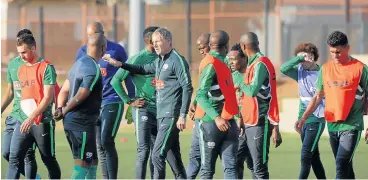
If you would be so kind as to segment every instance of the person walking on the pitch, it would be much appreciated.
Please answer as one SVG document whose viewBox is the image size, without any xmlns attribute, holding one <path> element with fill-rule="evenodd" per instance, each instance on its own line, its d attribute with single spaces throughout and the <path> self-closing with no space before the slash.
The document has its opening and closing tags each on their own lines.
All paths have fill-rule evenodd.
<svg viewBox="0 0 368 180">
<path fill-rule="evenodd" d="M 300 99 L 299 112 L 298 120 L 302 116 L 315 93 L 316 89 L 316 82 L 318 77 L 318 73 L 320 69 L 320 66 L 316 64 L 319 56 L 317 47 L 311 43 L 302 43 L 297 46 L 295 50 L 295 57 L 288 61 L 279 68 L 281 72 L 294 80 L 298 82 Z M 316 110 L 308 117 L 306 122 L 300 133 L 302 141 L 301 158 L 301 167 L 299 175 L 299 179 L 307 179 L 309 175 L 311 167 L 312 167 L 317 179 L 326 179 L 324 168 L 320 158 L 320 155 L 318 145 L 320 137 L 325 127 L 324 110 L 324 101 L 321 101 Z M 295 122 L 297 126 L 300 122 Z"/>
<path fill-rule="evenodd" d="M 111 82 L 112 85 L 124 102 L 133 106 L 133 117 L 136 129 L 137 145 L 136 179 L 145 179 L 146 175 L 147 163 L 149 156 L 151 155 L 157 134 L 156 104 L 155 87 L 155 74 L 143 75 L 135 74 L 131 75 L 136 88 L 136 98 L 132 99 L 128 97 L 121 83 L 129 75 L 129 71 L 122 69 L 120 69 L 113 78 Z M 158 57 L 154 50 L 152 42 L 152 33 L 160 27 L 148 27 L 143 31 L 143 36 L 146 46 L 146 48 L 142 50 L 136 55 L 128 59 L 128 64 L 149 64 L 155 61 Z M 176 178 L 182 178 L 180 167 L 177 167 L 175 156 L 171 150 L 167 154 L 167 160 Z M 150 158 L 150 164 L 151 178 L 153 178 L 154 170 L 152 162 L 152 158 Z"/>
<path fill-rule="evenodd" d="M 98 120 L 96 128 L 97 135 L 96 137 L 98 156 L 101 165 L 102 175 L 104 179 L 117 179 L 118 165 L 118 154 L 115 145 L 115 138 L 119 129 L 124 109 L 124 105 L 121 99 L 110 83 L 114 75 L 118 70 L 119 68 L 110 65 L 101 59 L 98 62 L 101 72 L 103 82 L 102 105 L 99 119 Z M 126 53 L 123 47 L 114 42 L 107 40 L 107 47 L 105 55 L 113 58 L 124 63 L 126 61 L 127 57 Z M 104 34 L 103 25 L 99 22 L 92 22 L 87 27 L 87 36 L 92 35 L 95 33 L 100 33 Z M 129 97 L 134 97 L 134 88 L 130 76 L 124 81 L 128 90 Z M 76 56 L 76 61 L 87 54 L 87 45 L 80 47 Z"/>
<path fill-rule="evenodd" d="M 197 176 L 200 170 L 201 164 L 201 159 L 199 141 L 199 121 L 198 119 L 194 119 L 194 115 L 196 106 L 197 103 L 195 99 L 194 99 L 189 109 L 189 114 L 188 112 L 189 119 L 194 120 L 194 128 L 193 128 L 191 144 L 189 155 L 189 161 L 186 172 L 187 174 L 188 179 L 196 179 Z M 197 40 L 197 47 L 199 51 L 203 58 L 208 54 L 210 50 L 209 47 L 209 40 L 210 34 L 208 33 L 202 33 Z"/>
<path fill-rule="evenodd" d="M 55 98 L 56 73 L 54 67 L 47 61 L 40 57 L 36 53 L 36 42 L 32 34 L 26 33 L 17 38 L 17 50 L 22 60 L 18 62 L 14 61 L 14 66 L 10 66 L 10 79 L 13 84 L 13 88 L 16 99 L 13 109 L 13 117 L 17 120 L 11 141 L 9 160 L 9 167 L 6 176 L 7 179 L 19 179 L 22 166 L 27 151 L 35 144 L 37 145 L 43 162 L 48 170 L 49 178 L 54 179 L 61 179 L 61 173 L 60 168 L 55 156 L 55 139 L 54 135 L 55 129 L 55 123 L 52 119 L 52 104 Z"/>
<path fill-rule="evenodd" d="M 96 175 L 98 160 L 97 158 L 95 125 L 100 113 L 100 109 L 102 100 L 102 79 L 101 72 L 97 63 L 100 58 L 104 55 L 106 48 L 106 39 L 102 33 L 96 33 L 88 36 L 87 50 L 87 54 L 75 62 L 69 72 L 68 78 L 66 79 L 58 97 L 58 107 L 53 117 L 57 120 L 64 118 L 64 130 L 74 158 L 74 168 L 71 179 L 96 179 Z"/>
<path fill-rule="evenodd" d="M 222 157 L 224 172 L 224 179 L 237 179 L 236 164 L 236 154 L 238 146 L 238 129 L 235 121 L 232 117 L 238 113 L 235 90 L 231 75 L 231 72 L 227 65 L 224 61 L 228 50 L 229 35 L 223 31 L 217 31 L 210 34 L 210 51 L 201 62 L 199 69 L 200 78 L 199 87 L 196 96 L 197 104 L 195 114 L 195 118 L 200 120 L 200 136 L 201 158 L 201 168 L 200 173 L 201 179 L 212 179 L 215 172 L 215 166 L 218 155 Z"/>
<path fill-rule="evenodd" d="M 190 77 L 189 66 L 185 59 L 176 50 L 172 48 L 172 35 L 167 29 L 159 28 L 152 34 L 152 40 L 155 51 L 159 56 L 155 61 L 149 64 L 141 65 L 133 65 L 119 62 L 111 58 L 104 59 L 115 66 L 128 70 L 132 74 L 155 74 L 156 96 L 158 131 L 152 154 L 152 160 L 154 167 L 154 179 L 165 179 L 165 159 L 169 150 L 171 150 L 175 157 L 176 161 L 176 166 L 180 173 L 180 179 L 184 178 L 186 179 L 185 169 L 183 165 L 180 152 L 179 131 L 185 129 L 186 118 L 188 111 L 193 90 Z"/>
<path fill-rule="evenodd" d="M 350 48 L 347 36 L 343 33 L 339 31 L 335 31 L 328 37 L 327 42 L 333 61 L 329 61 L 323 65 L 319 72 L 317 83 L 317 90 L 304 113 L 296 126 L 297 131 L 301 131 L 311 114 L 316 110 L 324 97 L 325 100 L 324 117 L 327 122 L 327 126 L 330 138 L 330 144 L 335 158 L 336 168 L 336 179 L 355 179 L 353 167 L 353 158 L 355 150 L 357 147 L 364 127 L 363 116 L 364 112 L 363 108 L 365 95 L 368 91 L 368 67 L 358 60 L 349 56 L 349 52 Z"/>
<path fill-rule="evenodd" d="M 240 128 L 239 140 L 239 144 L 237 154 L 237 167 L 238 179 L 243 179 L 244 175 L 244 162 L 246 162 L 247 166 L 251 173 L 254 180 L 255 178 L 253 171 L 253 162 L 249 150 L 247 143 L 247 138 L 244 131 L 245 127 L 240 113 L 234 116 L 238 123 L 238 127 Z M 243 81 L 246 70 L 248 61 L 248 57 L 244 54 L 239 44 L 235 44 L 231 49 L 228 55 L 230 62 L 232 71 L 232 78 L 236 81 Z M 239 88 L 240 87 L 235 86 L 236 92 L 237 101 L 239 109 L 241 113 L 243 93 Z"/>
<path fill-rule="evenodd" d="M 199 140 L 199 136 L 200 131 L 199 128 L 200 124 L 200 120 L 194 118 L 195 114 L 196 105 L 197 103 L 195 97 L 189 109 L 189 114 L 188 112 L 189 119 L 193 120 L 194 122 L 194 126 L 192 136 L 190 152 L 189 157 L 189 161 L 187 169 L 187 177 L 190 179 L 196 179 L 201 167 L 201 158 Z M 210 33 L 202 33 L 197 40 L 197 47 L 199 51 L 203 58 L 207 55 L 210 51 L 209 43 Z M 224 61 L 230 69 L 230 63 L 229 58 L 227 55 L 224 60 Z"/>
<path fill-rule="evenodd" d="M 1 147 L 2 151 L 2 155 L 8 162 L 9 160 L 11 141 L 16 123 L 17 123 L 16 117 L 18 113 L 17 112 L 19 108 L 20 104 L 20 97 L 14 92 L 20 93 L 19 90 L 14 90 L 14 86 L 18 81 L 18 75 L 16 70 L 20 64 L 26 63 L 18 56 L 13 58 L 8 65 L 7 74 L 8 86 L 2 101 L 1 108 L 1 115 L 14 99 L 14 103 L 13 106 L 12 111 L 8 117 L 6 117 L 5 124 L 5 128 L 4 133 L 2 139 L 2 145 Z M 20 173 L 26 177 L 24 178 L 31 179 L 38 179 L 40 175 L 36 175 L 37 171 L 37 164 L 35 156 L 35 151 L 32 146 L 26 153 L 24 161 L 20 163 Z M 32 32 L 28 29 L 21 29 L 17 34 L 17 38 L 24 34 L 28 34 L 33 36 Z"/>
<path fill-rule="evenodd" d="M 241 113 L 245 127 L 244 131 L 247 140 L 247 144 L 253 161 L 253 173 L 256 178 L 263 179 L 269 179 L 268 162 L 268 156 L 270 143 L 271 133 L 274 133 L 273 140 L 277 148 L 282 142 L 278 127 L 279 119 L 279 112 L 277 100 L 276 85 L 276 75 L 274 67 L 270 60 L 260 52 L 257 34 L 250 32 L 243 35 L 240 40 L 240 44 L 243 52 L 248 56 L 248 64 L 244 80 L 235 80 L 235 84 L 243 93 L 242 105 L 243 107 Z"/>
</svg>

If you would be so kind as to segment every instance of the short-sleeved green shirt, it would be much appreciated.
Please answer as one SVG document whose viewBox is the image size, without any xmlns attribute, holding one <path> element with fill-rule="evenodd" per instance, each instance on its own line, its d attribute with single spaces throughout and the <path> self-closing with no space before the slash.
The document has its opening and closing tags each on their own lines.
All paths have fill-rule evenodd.
<svg viewBox="0 0 368 180">
<path fill-rule="evenodd" d="M 130 72 L 121 68 L 120 68 L 112 78 L 111 83 L 113 87 L 119 96 L 123 99 L 124 103 L 127 103 L 130 99 L 123 87 L 121 83 L 123 81 L 130 75 L 135 86 L 136 98 L 144 98 L 146 104 L 145 108 L 152 113 L 156 114 L 156 90 L 152 82 L 155 78 L 155 74 L 139 75 L 141 74 L 130 74 Z M 151 52 L 146 49 L 143 49 L 137 54 L 133 56 L 128 59 L 127 63 L 132 64 L 149 64 L 153 62 L 157 59 L 157 55 Z"/>
<path fill-rule="evenodd" d="M 363 130 L 364 128 L 363 113 L 363 98 L 361 99 L 355 99 L 354 103 L 345 121 L 337 122 L 330 123 L 330 122 L 327 123 L 328 131 L 330 132 L 337 131 L 352 130 L 356 129 L 357 130 Z M 359 85 L 364 91 L 362 92 L 358 89 L 356 93 L 357 93 L 358 96 L 363 95 L 364 92 L 368 92 L 368 69 L 367 65 L 364 65 L 363 70 L 359 84 Z M 318 78 L 317 83 L 317 90 L 322 92 L 323 88 L 323 84 L 324 78 L 323 80 L 322 72 L 324 67 L 323 65 L 321 69 L 320 69 Z"/>
<path fill-rule="evenodd" d="M 23 87 L 25 82 L 20 82 L 19 77 L 20 73 L 26 73 L 20 71 L 20 67 L 25 66 L 26 66 L 25 62 L 18 56 L 10 61 L 7 72 L 7 82 L 13 85 L 14 93 L 14 99 L 13 108 L 10 115 L 11 116 L 17 120 L 21 122 L 22 122 L 29 117 L 22 111 L 20 103 L 21 101 L 22 87 Z M 52 65 L 48 65 L 44 73 L 43 84 L 44 85 L 55 85 L 56 83 L 56 72 L 53 66 Z M 52 105 L 50 104 L 49 106 L 43 114 L 43 118 L 42 118 L 41 122 L 47 122 L 51 120 L 52 118 Z M 38 62 L 39 62 L 43 61 L 43 59 L 39 58 Z"/>
<path fill-rule="evenodd" d="M 237 85 L 235 85 L 236 87 L 236 96 L 238 101 L 239 114 L 234 117 L 239 118 L 241 115 L 241 110 L 242 104 L 239 103 L 241 101 L 243 93 Z M 233 80 L 237 82 L 245 80 L 244 79 L 244 74 L 239 72 L 240 71 L 234 71 L 233 73 L 232 71 L 232 76 Z"/>
</svg>

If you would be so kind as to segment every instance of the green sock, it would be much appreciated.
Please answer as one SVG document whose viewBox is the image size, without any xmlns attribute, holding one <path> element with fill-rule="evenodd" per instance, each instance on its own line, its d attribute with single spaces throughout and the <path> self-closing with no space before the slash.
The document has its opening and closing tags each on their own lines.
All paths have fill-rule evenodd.
<svg viewBox="0 0 368 180">
<path fill-rule="evenodd" d="M 97 167 L 97 165 L 93 165 L 89 167 L 88 170 L 86 177 L 86 179 L 96 179 Z"/>
<path fill-rule="evenodd" d="M 87 170 L 89 169 L 85 168 L 84 168 L 80 166 L 75 165 L 74 168 L 71 179 L 85 179 L 86 173 L 87 175 Z"/>
</svg>

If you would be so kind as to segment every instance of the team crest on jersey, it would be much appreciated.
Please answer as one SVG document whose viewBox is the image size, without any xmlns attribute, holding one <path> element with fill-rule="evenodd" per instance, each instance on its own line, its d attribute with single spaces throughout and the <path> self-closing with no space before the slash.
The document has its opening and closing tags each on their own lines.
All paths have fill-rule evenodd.
<svg viewBox="0 0 368 180">
<path fill-rule="evenodd" d="M 21 90 L 21 85 L 19 81 L 15 81 L 13 82 L 14 90 Z"/>
<path fill-rule="evenodd" d="M 168 64 L 164 64 L 163 67 L 164 70 L 166 71 L 168 68 Z"/>
<path fill-rule="evenodd" d="M 241 107 L 243 103 L 242 104 L 243 100 L 243 95 L 242 91 L 238 88 L 236 88 L 237 100 L 238 106 L 240 106 Z"/>
<path fill-rule="evenodd" d="M 164 87 L 164 81 L 162 80 L 156 79 L 155 83 L 156 87 L 156 89 L 163 89 Z"/>
<path fill-rule="evenodd" d="M 111 55 L 109 54 L 104 54 L 104 57 L 109 58 L 111 58 Z"/>
<path fill-rule="evenodd" d="M 101 75 L 105 77 L 106 75 L 107 77 L 107 69 L 105 68 L 100 68 L 101 72 Z"/>
<path fill-rule="evenodd" d="M 316 88 L 314 87 L 310 87 L 310 91 L 314 93 L 316 92 Z"/>
</svg>

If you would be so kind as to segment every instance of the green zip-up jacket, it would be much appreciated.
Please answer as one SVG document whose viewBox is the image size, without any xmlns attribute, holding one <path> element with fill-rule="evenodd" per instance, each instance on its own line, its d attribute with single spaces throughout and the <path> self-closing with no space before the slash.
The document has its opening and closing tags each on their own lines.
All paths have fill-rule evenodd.
<svg viewBox="0 0 368 180">
<path fill-rule="evenodd" d="M 268 70 L 267 70 L 266 66 L 262 63 L 258 63 L 254 68 L 254 75 L 253 79 L 249 85 L 246 85 L 243 80 L 239 79 L 237 80 L 233 80 L 235 81 L 235 85 L 240 88 L 242 92 L 251 97 L 257 97 L 258 106 L 259 118 L 260 119 L 265 120 L 267 119 L 267 115 L 269 108 L 269 103 L 271 99 L 272 98 L 261 98 L 264 97 L 268 97 L 270 93 L 269 78 Z M 248 67 L 249 67 L 257 60 L 261 57 L 264 56 L 261 52 L 258 52 L 252 57 L 248 59 Z M 258 125 L 264 124 L 266 122 L 264 121 L 260 121 L 259 120 Z"/>
<path fill-rule="evenodd" d="M 297 82 L 298 82 L 298 64 L 302 62 L 304 62 L 304 56 L 300 55 L 301 56 L 296 56 L 290 60 L 284 63 L 280 68 L 281 73 L 282 73 L 291 78 Z M 321 122 L 325 122 L 325 119 L 316 117 L 313 113 L 311 113 L 308 118 L 306 122 L 306 123 Z M 299 107 L 298 120 L 301 118 L 304 113 L 306 109 L 306 108 L 303 107 L 302 102 L 300 99 Z M 320 66 L 317 65 L 317 67 L 316 71 L 318 71 L 320 70 Z"/>
<path fill-rule="evenodd" d="M 155 76 L 154 74 L 143 75 L 137 74 L 132 74 L 131 77 L 135 87 L 136 98 L 143 98 L 145 101 L 145 108 L 150 112 L 156 114 L 156 94 L 155 87 L 153 83 Z M 125 103 L 131 102 L 131 98 L 127 94 L 121 82 L 124 81 L 130 73 L 129 71 L 120 68 L 111 80 L 111 84 L 115 90 Z M 151 52 L 146 49 L 143 49 L 135 55 L 131 57 L 127 60 L 127 63 L 132 64 L 137 64 L 141 65 L 153 63 L 157 58 L 157 54 Z"/>
<path fill-rule="evenodd" d="M 187 115 L 190 103 L 193 90 L 189 69 L 189 65 L 182 55 L 181 55 L 174 49 L 173 49 L 163 57 L 157 57 L 155 61 L 149 64 L 123 64 L 122 67 L 127 70 L 132 74 L 140 74 L 144 75 L 155 74 L 156 94 L 157 118 L 176 118 L 180 116 L 184 117 Z"/>
</svg>

